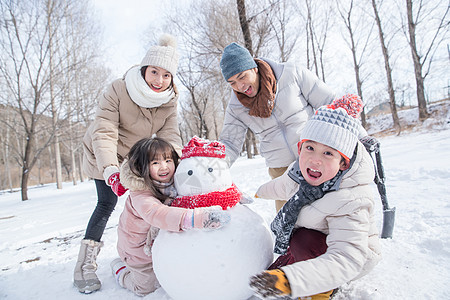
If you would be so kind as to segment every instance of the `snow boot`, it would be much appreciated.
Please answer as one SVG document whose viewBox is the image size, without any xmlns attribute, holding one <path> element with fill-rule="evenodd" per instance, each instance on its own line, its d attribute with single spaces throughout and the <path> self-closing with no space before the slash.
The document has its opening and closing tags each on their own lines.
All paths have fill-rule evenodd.
<svg viewBox="0 0 450 300">
<path fill-rule="evenodd" d="M 78 288 L 79 292 L 88 294 L 100 289 L 101 287 L 101 283 L 98 278 L 96 274 L 97 266 L 96 260 L 97 256 L 100 251 L 101 247 L 103 246 L 103 242 L 99 242 L 92 240 L 82 239 L 80 249 L 74 272 L 74 285 Z"/>
<path fill-rule="evenodd" d="M 120 258 L 115 258 L 110 264 L 113 276 L 115 277 L 117 283 L 121 286 L 123 285 L 120 282 L 120 276 L 122 272 L 126 270 L 126 265 L 122 261 Z"/>
</svg>

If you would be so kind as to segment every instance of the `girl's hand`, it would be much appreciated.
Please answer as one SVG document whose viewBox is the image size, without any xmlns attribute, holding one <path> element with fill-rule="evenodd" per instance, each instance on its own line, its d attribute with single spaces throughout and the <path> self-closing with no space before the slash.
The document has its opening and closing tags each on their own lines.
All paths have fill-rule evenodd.
<svg viewBox="0 0 450 300">
<path fill-rule="evenodd" d="M 196 208 L 187 212 L 184 217 L 182 224 L 182 230 L 188 230 L 193 228 L 202 229 L 217 229 L 221 227 L 229 222 L 231 218 L 228 211 L 224 211 L 220 206 L 212 206 L 210 207 Z"/>
<path fill-rule="evenodd" d="M 219 206 L 212 206 L 214 207 L 203 208 L 204 211 L 201 216 L 202 220 L 201 223 L 203 228 L 217 229 L 221 227 L 229 222 L 231 218 L 228 211 L 224 210 Z M 195 219 L 194 222 L 195 224 Z"/>
</svg>

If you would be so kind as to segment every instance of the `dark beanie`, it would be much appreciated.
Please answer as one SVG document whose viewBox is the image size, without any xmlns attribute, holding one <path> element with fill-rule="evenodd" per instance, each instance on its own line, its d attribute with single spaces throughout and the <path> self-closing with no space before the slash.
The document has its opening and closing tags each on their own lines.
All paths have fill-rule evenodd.
<svg viewBox="0 0 450 300">
<path fill-rule="evenodd" d="M 226 81 L 231 77 L 239 73 L 250 69 L 257 68 L 257 66 L 254 60 L 249 51 L 245 48 L 233 42 L 227 46 L 224 49 L 220 63 L 221 71 Z"/>
</svg>

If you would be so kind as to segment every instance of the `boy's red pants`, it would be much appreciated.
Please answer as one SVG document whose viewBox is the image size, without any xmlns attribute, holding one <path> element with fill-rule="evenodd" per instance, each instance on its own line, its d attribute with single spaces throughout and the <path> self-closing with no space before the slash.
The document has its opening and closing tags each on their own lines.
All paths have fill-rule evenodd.
<svg viewBox="0 0 450 300">
<path fill-rule="evenodd" d="M 286 254 L 279 256 L 277 259 L 268 269 L 279 269 L 280 267 L 292 264 L 296 262 L 311 259 L 319 256 L 326 252 L 327 248 L 326 239 L 326 235 L 318 231 L 304 228 L 298 228 L 293 234 L 291 238 L 289 247 Z M 328 300 L 332 294 L 333 290 L 307 297 L 301 297 L 297 299 L 323 300 Z"/>
<path fill-rule="evenodd" d="M 268 269 L 276 269 L 288 265 L 292 264 L 296 262 L 311 259 L 319 256 L 326 252 L 327 248 L 326 239 L 326 235 L 318 231 L 310 229 L 304 228 L 298 228 L 293 234 L 291 238 L 289 247 L 286 254 L 279 256 L 277 259 Z"/>
</svg>

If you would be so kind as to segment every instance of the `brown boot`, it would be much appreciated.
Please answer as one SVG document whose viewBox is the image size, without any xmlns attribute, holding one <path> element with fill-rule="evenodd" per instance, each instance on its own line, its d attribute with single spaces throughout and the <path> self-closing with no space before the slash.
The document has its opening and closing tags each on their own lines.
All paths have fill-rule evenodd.
<svg viewBox="0 0 450 300">
<path fill-rule="evenodd" d="M 100 289 L 101 287 L 101 283 L 95 273 L 97 269 L 97 265 L 96 260 L 97 256 L 100 251 L 101 247 L 103 246 L 103 242 L 99 242 L 92 240 L 82 239 L 80 249 L 74 272 L 74 285 L 78 288 L 79 292 L 88 294 Z"/>
</svg>

